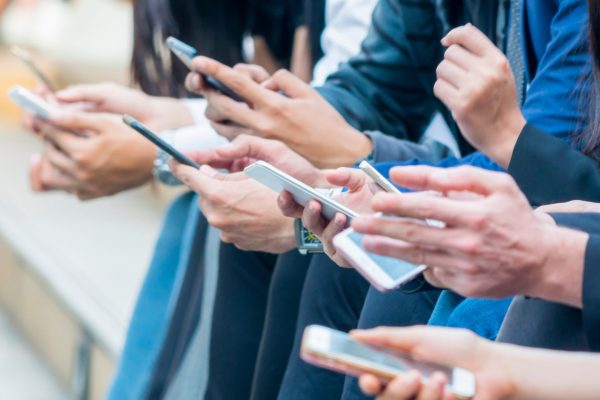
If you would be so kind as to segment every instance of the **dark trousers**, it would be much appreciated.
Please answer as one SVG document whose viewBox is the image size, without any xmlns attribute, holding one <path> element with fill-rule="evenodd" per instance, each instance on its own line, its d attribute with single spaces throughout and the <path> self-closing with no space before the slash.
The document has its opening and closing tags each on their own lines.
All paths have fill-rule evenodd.
<svg viewBox="0 0 600 400">
<path fill-rule="evenodd" d="M 427 323 L 439 296 L 440 291 L 436 290 L 420 292 L 409 294 L 399 291 L 394 291 L 386 293 L 380 292 L 371 287 L 366 298 L 358 326 L 362 329 L 367 329 L 379 326 L 402 326 L 421 325 Z M 357 378 L 347 377 L 345 382 L 342 400 L 358 400 L 369 399 L 359 390 Z"/>
<path fill-rule="evenodd" d="M 205 399 L 233 400 L 250 398 L 260 400 L 275 399 L 286 367 L 294 336 L 301 293 L 310 257 L 301 255 L 295 250 L 279 256 L 263 253 L 242 251 L 230 244 L 222 244 L 220 251 L 218 287 L 216 293 L 212 324 L 209 369 L 209 381 Z"/>
<path fill-rule="evenodd" d="M 340 399 L 344 383 L 344 375 L 318 368 L 306 363 L 300 359 L 300 344 L 304 327 L 313 324 L 319 324 L 340 330 L 347 331 L 356 327 L 360 313 L 369 285 L 354 269 L 343 269 L 337 266 L 326 255 L 315 255 L 312 260 L 306 278 L 303 290 L 294 343 L 279 395 L 279 399 L 285 400 L 326 399 Z"/>
</svg>

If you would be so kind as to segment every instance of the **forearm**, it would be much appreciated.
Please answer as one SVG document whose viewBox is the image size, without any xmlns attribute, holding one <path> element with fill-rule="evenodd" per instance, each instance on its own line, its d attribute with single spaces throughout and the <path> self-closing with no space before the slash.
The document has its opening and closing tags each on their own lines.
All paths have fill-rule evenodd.
<svg viewBox="0 0 600 400">
<path fill-rule="evenodd" d="M 506 374 L 512 384 L 511 396 L 509 398 L 515 400 L 529 400 L 536 399 L 551 400 L 576 399 L 580 400 L 597 399 L 600 392 L 600 382 L 597 378 L 597 372 L 600 367 L 600 356 L 587 353 L 571 353 L 527 348 L 511 345 L 485 342 L 490 354 L 484 362 L 488 364 L 492 372 Z"/>
<path fill-rule="evenodd" d="M 537 273 L 531 275 L 530 280 L 526 285 L 526 295 L 579 308 L 582 308 L 582 297 L 584 262 L 589 235 L 584 232 L 548 225 L 540 237 L 541 265 Z"/>
<path fill-rule="evenodd" d="M 167 97 L 152 97 L 152 112 L 161 117 L 159 120 L 159 125 L 152 128 L 158 131 L 163 131 L 169 129 L 175 129 L 194 124 L 194 117 L 191 111 L 191 106 L 187 105 L 188 101 L 198 101 L 196 100 L 183 100 Z"/>
</svg>

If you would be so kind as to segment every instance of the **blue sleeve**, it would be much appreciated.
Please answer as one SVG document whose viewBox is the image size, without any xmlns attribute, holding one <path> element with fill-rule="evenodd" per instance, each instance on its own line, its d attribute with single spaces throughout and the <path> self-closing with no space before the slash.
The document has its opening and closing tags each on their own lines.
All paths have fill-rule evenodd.
<svg viewBox="0 0 600 400">
<path fill-rule="evenodd" d="M 527 121 L 543 131 L 557 137 L 567 139 L 574 134 L 580 133 L 587 126 L 589 109 L 583 103 L 589 96 L 590 87 L 589 83 L 592 75 L 591 61 L 589 53 L 587 0 L 553 0 L 556 10 L 551 19 L 549 42 L 545 44 L 545 51 L 538 61 L 534 76 L 530 83 L 522 110 Z M 552 7 L 549 0 L 544 0 L 544 6 Z M 535 32 L 530 40 L 536 40 Z"/>
</svg>

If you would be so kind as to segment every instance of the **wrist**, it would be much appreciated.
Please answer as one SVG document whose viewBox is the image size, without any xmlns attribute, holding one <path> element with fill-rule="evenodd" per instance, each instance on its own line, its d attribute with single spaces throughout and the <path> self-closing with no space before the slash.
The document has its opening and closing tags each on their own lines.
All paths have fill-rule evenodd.
<svg viewBox="0 0 600 400">
<path fill-rule="evenodd" d="M 175 129 L 195 124 L 194 123 L 194 119 L 188 108 L 183 102 L 177 99 L 165 97 L 156 97 L 148 96 L 151 102 L 150 113 L 148 117 L 150 121 L 157 121 L 155 126 L 152 128 L 158 131 L 163 131 L 169 129 Z"/>
<path fill-rule="evenodd" d="M 497 137 L 503 138 L 500 143 L 495 143 L 486 151 L 482 151 L 486 154 L 493 160 L 507 170 L 517 141 L 521 133 L 527 122 L 521 112 L 517 111 L 514 115 L 501 125 L 501 133 L 497 131 Z"/>
<path fill-rule="evenodd" d="M 368 136 L 348 125 L 346 128 L 348 132 L 343 137 L 347 138 L 340 145 L 339 152 L 337 149 L 337 157 L 333 158 L 331 165 L 326 166 L 332 168 L 345 167 L 353 165 L 360 160 L 368 157 L 373 152 L 374 144 Z"/>
<path fill-rule="evenodd" d="M 560 303 L 579 308 L 582 306 L 582 296 L 583 274 L 585 254 L 589 235 L 583 232 L 560 227 L 547 225 L 543 233 L 538 248 L 542 251 L 541 263 L 530 281 L 525 294 L 530 296 Z"/>
</svg>

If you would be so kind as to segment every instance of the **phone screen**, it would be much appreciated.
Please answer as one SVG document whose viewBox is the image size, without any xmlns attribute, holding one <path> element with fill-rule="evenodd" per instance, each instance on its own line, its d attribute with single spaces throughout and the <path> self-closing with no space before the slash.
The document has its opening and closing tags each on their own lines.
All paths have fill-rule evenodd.
<svg viewBox="0 0 600 400">
<path fill-rule="evenodd" d="M 418 370 L 424 377 L 428 377 L 435 372 L 439 371 L 445 373 L 448 378 L 452 377 L 452 371 L 449 367 L 440 366 L 418 361 L 413 359 L 407 355 L 398 355 L 366 345 L 355 340 L 343 332 L 332 332 L 332 336 L 330 344 L 330 352 L 335 354 L 350 361 L 360 362 L 362 365 L 366 362 L 375 368 L 380 368 L 383 366 L 391 372 L 397 374 L 405 373 L 411 370 Z"/>
<path fill-rule="evenodd" d="M 365 251 L 362 243 L 364 235 L 353 231 L 352 233 L 348 234 L 348 237 L 372 259 L 381 269 L 388 276 L 394 281 L 395 281 L 403 277 L 412 272 L 415 268 L 420 268 L 419 266 L 402 260 Z"/>
</svg>

